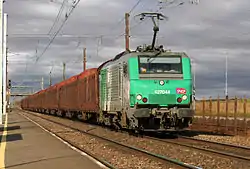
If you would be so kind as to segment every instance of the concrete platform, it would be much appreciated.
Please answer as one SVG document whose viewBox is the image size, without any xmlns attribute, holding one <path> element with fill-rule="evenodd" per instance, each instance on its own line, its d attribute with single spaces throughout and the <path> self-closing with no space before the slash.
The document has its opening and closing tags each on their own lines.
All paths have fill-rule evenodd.
<svg viewBox="0 0 250 169">
<path fill-rule="evenodd" d="M 4 127 L 0 125 L 0 139 L 1 143 L 0 150 L 0 169 L 4 168 L 17 169 L 77 169 L 99 169 L 102 167 L 95 162 L 75 151 L 36 125 L 20 115 L 15 111 L 11 111 L 13 112 L 8 113 L 7 118 L 8 123 L 5 126 L 5 130 L 7 130 L 7 135 L 3 136 L 4 131 Z"/>
</svg>

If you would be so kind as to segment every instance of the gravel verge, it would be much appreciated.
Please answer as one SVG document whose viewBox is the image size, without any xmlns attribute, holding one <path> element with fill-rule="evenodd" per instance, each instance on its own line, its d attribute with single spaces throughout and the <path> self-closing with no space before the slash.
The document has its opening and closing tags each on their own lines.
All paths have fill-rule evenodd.
<svg viewBox="0 0 250 169">
<path fill-rule="evenodd" d="M 244 163 L 229 159 L 215 156 L 214 155 L 206 154 L 199 152 L 199 151 L 180 146 L 164 143 L 158 141 L 135 137 L 123 133 L 110 131 L 109 129 L 105 129 L 100 127 L 72 121 L 70 120 L 59 118 L 39 114 L 37 115 L 55 120 L 61 123 L 66 124 L 79 129 L 84 130 L 89 130 L 90 133 L 96 134 L 100 136 L 104 136 L 111 139 L 140 148 L 144 149 L 148 151 L 163 155 L 174 159 L 178 159 L 181 161 L 198 166 L 211 169 L 224 168 L 230 169 L 231 168 L 238 168 L 236 169 L 246 168 L 250 167 L 250 165 L 248 166 Z M 156 168 L 156 166 L 153 167 Z"/>
<path fill-rule="evenodd" d="M 199 135 L 197 136 L 192 137 L 195 138 L 204 140 L 213 141 L 214 141 L 223 143 L 239 145 L 244 146 L 249 146 L 250 148 L 250 137 L 238 136 L 226 136 L 210 135 Z"/>
</svg>

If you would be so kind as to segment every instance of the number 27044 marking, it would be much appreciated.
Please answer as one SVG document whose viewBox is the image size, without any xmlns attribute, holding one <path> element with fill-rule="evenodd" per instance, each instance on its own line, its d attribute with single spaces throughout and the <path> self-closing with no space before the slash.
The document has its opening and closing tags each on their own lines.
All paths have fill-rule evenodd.
<svg viewBox="0 0 250 169">
<path fill-rule="evenodd" d="M 155 94 L 170 94 L 170 90 L 155 90 Z"/>
</svg>

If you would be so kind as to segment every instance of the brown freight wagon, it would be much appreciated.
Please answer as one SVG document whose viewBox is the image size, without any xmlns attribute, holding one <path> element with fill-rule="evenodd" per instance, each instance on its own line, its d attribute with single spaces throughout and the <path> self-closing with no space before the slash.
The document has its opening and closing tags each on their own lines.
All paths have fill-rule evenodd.
<svg viewBox="0 0 250 169">
<path fill-rule="evenodd" d="M 33 109 L 31 110 L 37 111 L 38 109 L 39 103 L 38 102 L 39 92 L 37 93 L 33 96 L 33 99 L 31 96 L 30 101 L 30 107 Z"/>
<path fill-rule="evenodd" d="M 29 97 L 28 98 L 28 108 L 29 106 L 30 110 L 37 111 L 41 110 L 43 106 L 43 101 L 42 94 L 47 91 L 45 90 L 47 89 L 43 90 L 42 90 Z"/>
<path fill-rule="evenodd" d="M 76 111 L 80 109 L 77 109 L 77 76 L 79 75 L 77 75 L 70 78 L 65 81 L 62 82 L 58 89 L 59 99 L 59 109 L 63 111 Z"/>
<path fill-rule="evenodd" d="M 28 102 L 28 100 L 27 102 L 28 98 L 25 98 L 21 100 L 21 108 L 23 109 L 27 109 L 28 108 L 28 104 L 27 106 Z"/>
<path fill-rule="evenodd" d="M 45 90 L 40 91 L 38 94 L 37 98 L 35 99 L 37 99 L 36 104 L 36 105 L 39 110 L 39 111 L 43 111 L 44 110 L 45 96 L 45 95 L 47 91 L 47 89 L 43 89 Z"/>
<path fill-rule="evenodd" d="M 29 106 L 30 110 L 35 111 L 37 107 L 36 106 L 37 98 L 38 94 L 37 93 L 33 95 L 29 98 L 28 103 L 29 101 Z"/>
<path fill-rule="evenodd" d="M 49 112 L 56 111 L 58 108 L 58 104 L 57 89 L 57 85 L 55 85 L 51 87 L 47 89 L 47 90 L 44 94 L 44 101 L 43 108 L 49 111 Z"/>
<path fill-rule="evenodd" d="M 81 111 L 86 112 L 98 112 L 99 110 L 98 88 L 98 73 L 97 68 L 93 68 L 85 71 L 78 76 L 78 93 L 79 107 Z"/>
<path fill-rule="evenodd" d="M 48 110 L 51 112 L 51 110 L 55 110 L 61 114 L 61 112 L 78 112 L 95 113 L 99 113 L 99 71 L 104 64 L 110 61 L 110 60 L 100 65 L 98 68 L 92 68 L 70 78 L 55 85 L 28 97 L 27 100 L 21 103 L 31 110 L 35 110 L 39 109 Z"/>
<path fill-rule="evenodd" d="M 29 111 L 30 108 L 30 100 L 31 96 L 30 96 L 26 98 L 24 104 Z"/>
</svg>

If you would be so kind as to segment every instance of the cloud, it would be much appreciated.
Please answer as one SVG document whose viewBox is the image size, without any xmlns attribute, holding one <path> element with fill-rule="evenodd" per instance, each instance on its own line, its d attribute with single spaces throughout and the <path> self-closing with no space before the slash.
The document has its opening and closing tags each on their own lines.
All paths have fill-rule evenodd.
<svg viewBox="0 0 250 169">
<path fill-rule="evenodd" d="M 8 31 L 9 63 L 9 77 L 18 83 L 25 79 L 40 79 L 44 76 L 44 82 L 45 86 L 49 86 L 49 73 L 53 64 L 52 80 L 54 84 L 62 80 L 62 63 L 66 62 L 66 76 L 69 77 L 82 71 L 82 58 L 83 48 L 86 47 L 87 51 L 88 68 L 97 66 L 124 50 L 125 45 L 124 40 L 124 13 L 129 11 L 136 3 L 136 1 L 130 0 L 123 1 L 111 0 L 98 0 L 92 1 L 86 0 L 82 0 L 76 8 L 65 24 L 58 36 L 40 59 L 38 63 L 35 62 L 36 57 L 41 55 L 50 40 L 48 33 L 54 22 L 61 5 L 62 1 L 36 0 L 38 1 L 21 0 L 23 1 L 6 1 L 4 7 L 9 17 Z M 182 1 L 178 1 L 173 5 L 167 7 L 162 10 L 163 14 L 170 18 L 166 21 L 160 21 L 160 27 L 159 38 L 156 44 L 163 44 L 165 47 L 174 51 L 184 51 L 194 60 L 196 71 L 196 81 L 197 97 L 224 95 L 225 77 L 225 57 L 228 56 L 228 90 L 230 96 L 239 95 L 249 91 L 249 85 L 250 81 L 248 77 L 250 56 L 249 46 L 250 42 L 250 26 L 249 21 L 250 13 L 249 9 L 250 1 L 246 0 L 203 0 L 197 5 L 192 5 L 186 0 L 183 6 L 175 6 Z M 147 0 L 143 0 L 134 10 L 131 14 L 130 19 L 130 25 L 131 39 L 130 43 L 131 49 L 135 49 L 139 45 L 146 43 L 151 45 L 153 29 L 153 23 L 148 19 L 140 23 L 139 17 L 133 17 L 138 13 L 147 11 L 155 11 L 159 6 L 158 1 Z M 66 6 L 63 11 L 58 24 L 57 23 L 51 33 L 54 33 L 65 19 L 65 14 L 70 8 Z M 37 90 L 40 88 L 39 83 L 33 83 Z M 69 35 L 73 36 L 61 36 L 60 34 Z M 11 53 L 17 53 L 20 55 L 14 55 Z M 28 65 L 26 69 L 26 62 Z"/>
</svg>

